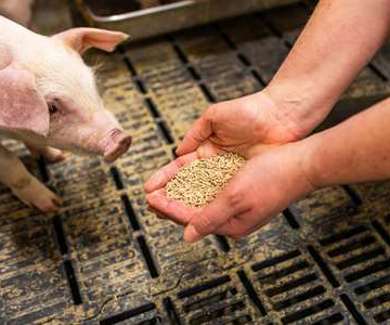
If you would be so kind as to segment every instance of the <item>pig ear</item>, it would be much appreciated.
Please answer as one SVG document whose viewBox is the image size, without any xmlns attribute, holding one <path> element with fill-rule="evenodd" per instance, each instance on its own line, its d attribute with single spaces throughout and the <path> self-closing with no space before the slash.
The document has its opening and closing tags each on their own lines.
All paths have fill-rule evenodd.
<svg viewBox="0 0 390 325">
<path fill-rule="evenodd" d="M 72 48 L 81 54 L 82 54 L 87 50 L 92 47 L 100 49 L 109 52 L 113 51 L 117 45 L 130 37 L 126 34 L 121 32 L 105 30 L 101 29 L 89 28 L 73 28 L 60 33 L 53 36 L 55 38 L 61 40 L 68 46 Z"/>
<path fill-rule="evenodd" d="M 11 132 L 24 131 L 29 131 L 42 136 L 47 136 L 49 132 L 49 114 L 47 105 L 44 99 L 39 93 L 37 89 L 34 75 L 28 71 L 18 67 L 16 67 L 11 64 L 0 70 L 0 129 Z"/>
</svg>

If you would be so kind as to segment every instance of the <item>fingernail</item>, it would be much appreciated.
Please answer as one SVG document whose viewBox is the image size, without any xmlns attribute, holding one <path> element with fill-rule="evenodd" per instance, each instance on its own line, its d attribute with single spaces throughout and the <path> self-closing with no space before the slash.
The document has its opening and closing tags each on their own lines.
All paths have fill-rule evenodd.
<svg viewBox="0 0 390 325">
<path fill-rule="evenodd" d="M 184 240 L 189 243 L 193 243 L 200 240 L 202 237 L 197 231 L 194 226 L 190 224 L 185 228 L 184 235 Z"/>
</svg>

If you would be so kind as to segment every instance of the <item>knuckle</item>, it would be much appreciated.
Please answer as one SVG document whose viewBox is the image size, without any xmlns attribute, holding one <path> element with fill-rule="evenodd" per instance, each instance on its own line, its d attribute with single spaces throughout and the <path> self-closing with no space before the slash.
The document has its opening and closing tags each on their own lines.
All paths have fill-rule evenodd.
<svg viewBox="0 0 390 325">
<path fill-rule="evenodd" d="M 232 209 L 242 206 L 243 203 L 246 196 L 244 192 L 243 192 L 238 188 L 231 188 L 226 192 L 226 196 L 225 197 L 228 204 Z"/>
<path fill-rule="evenodd" d="M 183 156 L 179 156 L 181 157 L 178 157 L 175 161 L 176 164 L 179 168 L 184 166 L 186 162 L 185 157 Z"/>
<path fill-rule="evenodd" d="M 211 218 L 207 216 L 202 216 L 204 217 L 200 217 L 196 218 L 196 220 L 194 224 L 194 226 L 198 232 L 202 233 L 206 233 L 211 232 L 214 230 L 213 224 Z"/>
<path fill-rule="evenodd" d="M 203 116 L 205 120 L 211 122 L 215 117 L 215 115 L 218 109 L 219 105 L 220 104 L 216 104 L 209 106 L 204 115 L 205 116 Z"/>
<path fill-rule="evenodd" d="M 262 209 L 264 205 L 264 202 L 262 201 L 260 195 L 259 197 L 247 198 L 246 203 L 246 208 L 251 210 L 251 216 L 253 216 L 253 214 L 260 215 L 262 214 Z"/>
<path fill-rule="evenodd" d="M 245 233 L 241 230 L 242 229 L 238 230 L 234 228 L 231 228 L 229 232 L 228 231 L 228 236 L 233 239 L 236 240 L 238 240 L 242 238 L 244 234 Z"/>
<path fill-rule="evenodd" d="M 203 142 L 204 139 L 203 138 L 201 132 L 197 133 L 192 133 L 190 136 L 191 140 L 195 142 L 199 143 Z"/>
</svg>

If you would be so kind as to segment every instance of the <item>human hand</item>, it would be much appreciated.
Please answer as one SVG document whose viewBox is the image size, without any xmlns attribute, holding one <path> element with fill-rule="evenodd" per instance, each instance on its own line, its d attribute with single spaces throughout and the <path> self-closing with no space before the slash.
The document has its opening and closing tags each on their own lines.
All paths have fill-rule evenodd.
<svg viewBox="0 0 390 325">
<path fill-rule="evenodd" d="M 146 196 L 149 205 L 160 217 L 168 219 L 185 226 L 184 239 L 189 242 L 194 242 L 210 234 L 225 235 L 235 239 L 245 236 L 261 227 L 291 203 L 315 189 L 308 178 L 303 163 L 304 152 L 305 148 L 298 142 L 281 146 L 266 146 L 258 147 L 255 155 L 250 157 L 246 164 L 230 181 L 216 199 L 204 208 L 190 208 L 180 202 L 168 199 L 164 189 L 167 182 L 174 177 L 180 167 L 188 164 L 195 159 L 204 158 L 211 154 L 209 150 L 199 150 L 183 156 L 172 162 L 160 170 L 145 184 Z"/>
<path fill-rule="evenodd" d="M 261 162 L 255 156 L 273 146 L 296 140 L 303 136 L 302 132 L 292 118 L 292 113 L 288 111 L 287 106 L 278 107 L 277 102 L 268 93 L 266 89 L 259 93 L 238 99 L 217 104 L 210 107 L 194 125 L 187 134 L 176 152 L 180 157 L 157 172 L 145 184 L 148 203 L 158 216 L 169 219 L 184 226 L 188 225 L 186 232 L 185 239 L 189 241 L 193 241 L 205 235 L 207 231 L 223 234 L 236 238 L 246 234 L 267 221 L 272 214 L 266 215 L 265 211 L 257 220 L 253 214 L 242 223 L 234 215 L 242 215 L 241 210 L 233 208 L 237 199 L 232 196 L 247 196 L 247 186 L 253 187 L 252 181 L 260 171 L 256 171 L 256 165 Z M 250 161 L 244 169 L 232 181 L 231 190 L 229 185 L 217 200 L 204 209 L 189 208 L 182 203 L 168 199 L 164 189 L 167 182 L 174 177 L 180 168 L 196 159 L 209 157 L 225 151 L 238 152 Z M 197 216 L 209 211 L 213 211 L 219 207 L 225 214 L 210 222 L 217 222 L 213 229 L 197 225 Z M 251 197 L 244 202 L 246 207 L 250 207 L 250 202 L 257 202 L 258 200 Z M 194 235 L 197 226 L 201 234 Z M 222 221 L 229 225 L 221 225 Z M 257 195 L 252 191 L 252 196 Z M 250 215 L 246 210 L 245 215 Z"/>
<path fill-rule="evenodd" d="M 253 146 L 260 144 L 281 144 L 297 140 L 301 138 L 305 135 L 296 122 L 293 117 L 293 113 L 284 102 L 281 108 L 279 102 L 268 93 L 267 88 L 261 92 L 237 99 L 216 104 L 209 107 L 187 133 L 182 142 L 178 147 L 177 152 L 179 156 L 193 152 L 207 142 L 219 150 L 246 153 L 250 153 Z"/>
</svg>

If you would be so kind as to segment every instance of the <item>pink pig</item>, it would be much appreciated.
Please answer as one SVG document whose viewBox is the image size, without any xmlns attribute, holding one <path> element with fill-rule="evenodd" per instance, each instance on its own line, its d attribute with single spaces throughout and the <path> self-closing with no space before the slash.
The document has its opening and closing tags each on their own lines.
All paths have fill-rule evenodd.
<svg viewBox="0 0 390 325">
<path fill-rule="evenodd" d="M 104 108 L 102 100 L 98 93 L 93 72 L 83 61 L 80 55 L 89 48 L 94 47 L 107 51 L 112 51 L 116 45 L 128 37 L 124 33 L 88 28 L 75 28 L 50 37 L 36 34 L 12 21 L 0 16 L 0 135 L 17 139 L 23 141 L 33 154 L 41 153 L 50 161 L 57 161 L 64 157 L 58 148 L 81 153 L 102 154 L 107 162 L 111 162 L 127 151 L 131 142 L 131 137 L 123 132 L 115 117 Z M 44 211 L 56 210 L 61 200 L 29 173 L 16 156 L 0 145 L 0 181 L 10 187 L 15 195 L 28 205 L 36 207 Z"/>
</svg>

